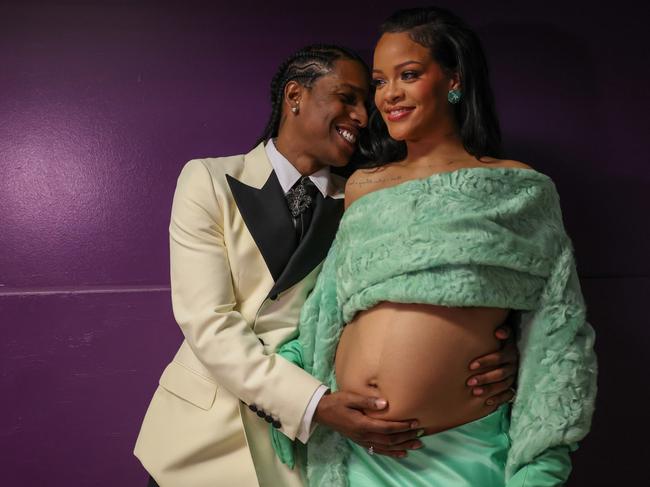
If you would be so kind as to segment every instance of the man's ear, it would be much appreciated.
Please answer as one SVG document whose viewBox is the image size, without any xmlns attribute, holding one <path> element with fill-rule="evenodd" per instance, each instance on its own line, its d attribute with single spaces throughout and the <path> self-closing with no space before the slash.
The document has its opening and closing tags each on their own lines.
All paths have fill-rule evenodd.
<svg viewBox="0 0 650 487">
<path fill-rule="evenodd" d="M 285 85 L 284 92 L 284 102 L 288 110 L 292 111 L 294 113 L 298 112 L 301 99 L 302 99 L 304 88 L 301 84 L 295 81 L 290 81 Z"/>
</svg>

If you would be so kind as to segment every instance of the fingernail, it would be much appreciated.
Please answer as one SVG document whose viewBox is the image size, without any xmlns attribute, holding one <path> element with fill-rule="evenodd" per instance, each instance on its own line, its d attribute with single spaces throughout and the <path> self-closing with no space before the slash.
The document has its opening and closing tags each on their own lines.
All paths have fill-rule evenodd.
<svg viewBox="0 0 650 487">
<path fill-rule="evenodd" d="M 477 362 L 473 362 L 470 366 L 470 370 L 475 370 L 479 368 L 480 368 L 480 363 L 476 361 Z"/>
<path fill-rule="evenodd" d="M 418 441 L 413 444 L 412 449 L 419 449 L 423 447 L 424 446 L 422 442 Z"/>
<path fill-rule="evenodd" d="M 467 383 L 468 386 L 474 386 L 478 384 L 478 382 L 476 378 L 471 378 Z"/>
<path fill-rule="evenodd" d="M 407 456 L 407 453 L 405 452 L 401 453 L 397 456 L 400 458 L 403 458 Z"/>
<path fill-rule="evenodd" d="M 473 389 L 473 394 L 477 396 L 479 396 L 484 393 L 484 389 L 480 387 L 478 387 Z"/>
<path fill-rule="evenodd" d="M 386 407 L 387 403 L 387 401 L 383 399 L 376 399 L 375 402 L 375 406 L 380 409 L 382 409 Z"/>
<path fill-rule="evenodd" d="M 414 429 L 418 427 L 419 424 L 418 421 L 412 421 L 410 425 L 410 429 Z"/>
<path fill-rule="evenodd" d="M 425 430 L 423 429 L 419 429 L 416 434 L 416 438 L 417 436 L 418 438 L 424 435 Z"/>
<path fill-rule="evenodd" d="M 494 401 L 492 399 L 488 399 L 486 402 L 486 404 L 490 406 L 494 404 Z"/>
</svg>

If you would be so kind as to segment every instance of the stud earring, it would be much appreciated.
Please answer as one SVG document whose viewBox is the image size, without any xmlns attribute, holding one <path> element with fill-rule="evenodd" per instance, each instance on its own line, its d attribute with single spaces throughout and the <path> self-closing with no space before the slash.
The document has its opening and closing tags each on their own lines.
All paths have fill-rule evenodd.
<svg viewBox="0 0 650 487">
<path fill-rule="evenodd" d="M 292 113 L 297 114 L 299 112 L 299 108 L 297 105 L 291 108 Z"/>
<path fill-rule="evenodd" d="M 453 89 L 448 91 L 448 102 L 452 104 L 455 104 L 459 103 L 462 97 L 462 93 L 461 90 L 457 89 Z"/>
</svg>

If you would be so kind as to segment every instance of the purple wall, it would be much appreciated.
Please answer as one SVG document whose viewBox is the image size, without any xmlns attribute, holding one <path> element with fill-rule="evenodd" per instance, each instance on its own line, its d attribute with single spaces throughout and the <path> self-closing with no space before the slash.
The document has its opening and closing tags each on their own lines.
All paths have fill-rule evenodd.
<svg viewBox="0 0 650 487">
<path fill-rule="evenodd" d="M 403 2 L 382 1 L 308 6 L 307 2 L 265 8 L 239 1 L 234 9 L 203 2 L 13 2 L 0 3 L 0 249 L 0 320 L 3 337 L 0 347 L 0 458 L 4 485 L 99 486 L 144 485 L 146 476 L 131 453 L 140 422 L 160 372 L 182 338 L 171 313 L 168 285 L 167 225 L 174 182 L 184 161 L 196 157 L 246 152 L 264 125 L 268 112 L 268 84 L 276 65 L 295 48 L 317 40 L 347 44 L 370 58 L 377 24 Z M 646 148 L 649 81 L 644 15 L 618 1 L 616 9 L 594 8 L 595 2 L 556 3 L 488 2 L 474 1 L 446 2 L 478 29 L 488 52 L 506 143 L 512 157 L 528 162 L 555 178 L 562 198 L 567 226 L 574 240 L 591 320 L 597 330 L 601 368 L 599 401 L 592 434 L 576 454 L 572 486 L 639 485 L 648 447 L 633 434 L 648 423 L 639 390 L 647 381 L 639 366 L 650 336 L 642 303 L 650 294 L 649 230 L 646 222 L 650 203 L 650 172 Z"/>
</svg>

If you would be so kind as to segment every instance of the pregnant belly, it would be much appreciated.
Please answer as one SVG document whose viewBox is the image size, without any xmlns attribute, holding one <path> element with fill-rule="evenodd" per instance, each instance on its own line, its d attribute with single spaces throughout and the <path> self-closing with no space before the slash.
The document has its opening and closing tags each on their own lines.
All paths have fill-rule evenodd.
<svg viewBox="0 0 650 487">
<path fill-rule="evenodd" d="M 500 344 L 494 336 L 494 329 L 505 320 L 508 310 L 492 308 L 452 308 L 430 305 L 389 303 L 385 302 L 358 314 L 344 329 L 337 349 L 335 365 L 339 390 L 385 398 L 389 406 L 381 412 L 367 412 L 374 417 L 399 420 L 416 419 L 429 435 L 483 417 L 494 410 L 496 406 L 485 406 L 485 397 L 473 396 L 470 388 L 465 385 L 472 372 L 468 368 L 470 360 L 498 349 Z"/>
</svg>

